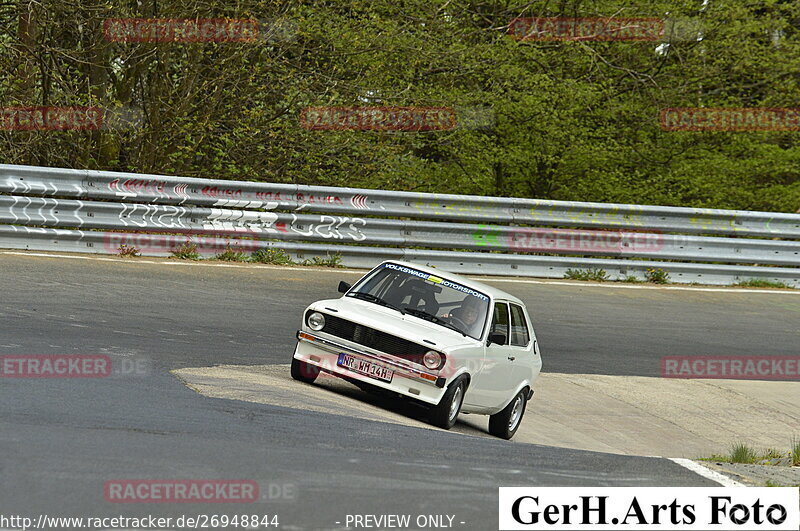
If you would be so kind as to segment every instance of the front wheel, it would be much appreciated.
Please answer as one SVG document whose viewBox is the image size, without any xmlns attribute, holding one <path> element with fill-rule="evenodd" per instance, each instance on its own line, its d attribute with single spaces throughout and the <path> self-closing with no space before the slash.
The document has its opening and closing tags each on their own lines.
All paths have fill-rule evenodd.
<svg viewBox="0 0 800 531">
<path fill-rule="evenodd" d="M 513 437 L 521 423 L 526 407 L 526 389 L 522 389 L 504 409 L 497 413 L 490 416 L 489 431 L 493 436 L 508 440 Z"/>
<path fill-rule="evenodd" d="M 304 362 L 293 357 L 291 361 L 291 375 L 293 379 L 306 383 L 313 383 L 316 379 L 320 372 L 319 367 Z"/>
<path fill-rule="evenodd" d="M 454 426 L 462 405 L 464 396 L 466 389 L 466 381 L 464 377 L 460 377 L 452 382 L 443 396 L 439 404 L 430 410 L 430 423 L 438 427 L 448 430 Z"/>
</svg>

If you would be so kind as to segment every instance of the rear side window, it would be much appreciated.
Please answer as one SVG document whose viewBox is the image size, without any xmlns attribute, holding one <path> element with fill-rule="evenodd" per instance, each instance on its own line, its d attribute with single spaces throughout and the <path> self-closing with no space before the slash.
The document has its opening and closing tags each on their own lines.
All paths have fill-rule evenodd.
<svg viewBox="0 0 800 531">
<path fill-rule="evenodd" d="M 503 334 L 506 338 L 504 345 L 508 345 L 509 329 L 509 324 L 508 307 L 506 303 L 496 302 L 494 308 L 494 313 L 492 323 L 491 332 Z"/>
<path fill-rule="evenodd" d="M 510 306 L 511 312 L 511 325 L 510 344 L 514 346 L 525 346 L 529 343 L 530 337 L 523 309 L 517 305 L 513 304 Z"/>
</svg>

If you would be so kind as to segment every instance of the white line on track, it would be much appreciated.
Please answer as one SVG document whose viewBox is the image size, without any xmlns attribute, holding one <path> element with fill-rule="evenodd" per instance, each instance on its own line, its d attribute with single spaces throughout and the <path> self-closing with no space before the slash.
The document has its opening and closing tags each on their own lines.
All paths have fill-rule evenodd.
<svg viewBox="0 0 800 531">
<path fill-rule="evenodd" d="M 699 287 L 630 285 L 618 283 L 598 283 L 566 282 L 554 280 L 538 280 L 490 277 L 474 275 L 464 275 L 477 281 L 569 286 L 576 287 L 592 287 L 610 289 L 626 289 L 678 291 L 713 292 L 733 294 L 745 293 L 750 294 L 771 294 L 800 295 L 800 290 L 788 290 L 753 289 L 726 287 L 717 288 Z M 367 270 L 328 268 L 312 268 L 270 265 L 263 265 L 249 264 L 245 265 L 210 263 L 187 261 L 162 261 L 139 259 L 108 258 L 95 256 L 82 256 L 35 252 L 0 251 L 0 254 L 23 256 L 29 256 L 103 261 L 133 264 L 152 264 L 170 266 L 186 266 L 205 267 L 266 269 L 296 271 L 309 271 L 333 273 L 364 274 Z"/>
<path fill-rule="evenodd" d="M 738 288 L 730 287 L 713 288 L 672 286 L 646 286 L 636 285 L 614 284 L 585 283 L 554 281 L 529 280 L 525 279 L 516 280 L 514 279 L 503 279 L 480 277 L 480 279 L 486 278 L 493 282 L 510 282 L 536 284 L 557 285 L 561 285 L 579 287 L 594 287 L 618 289 L 670 290 L 708 292 L 739 293 L 783 294 L 796 295 L 800 295 L 800 290 L 783 290 L 755 289 Z"/>
<path fill-rule="evenodd" d="M 734 480 L 722 474 L 712 470 L 692 460 L 683 458 L 669 458 L 669 460 L 694 472 L 701 476 L 716 482 L 725 487 L 745 487 L 745 485 Z"/>
</svg>

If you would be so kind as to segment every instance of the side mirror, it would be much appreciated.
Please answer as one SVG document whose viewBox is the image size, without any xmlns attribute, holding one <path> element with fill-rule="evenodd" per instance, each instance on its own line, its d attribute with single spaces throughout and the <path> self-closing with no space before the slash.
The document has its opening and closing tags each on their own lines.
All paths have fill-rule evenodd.
<svg viewBox="0 0 800 531">
<path fill-rule="evenodd" d="M 350 290 L 352 286 L 344 281 L 340 281 L 338 285 L 338 292 L 341 293 L 346 293 Z"/>
<path fill-rule="evenodd" d="M 487 346 L 492 344 L 505 345 L 506 343 L 506 335 L 502 333 L 498 332 L 491 332 L 488 337 Z"/>
</svg>

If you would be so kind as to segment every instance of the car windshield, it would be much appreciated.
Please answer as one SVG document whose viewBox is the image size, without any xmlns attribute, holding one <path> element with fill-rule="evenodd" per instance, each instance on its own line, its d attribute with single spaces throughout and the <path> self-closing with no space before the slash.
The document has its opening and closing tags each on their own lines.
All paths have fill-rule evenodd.
<svg viewBox="0 0 800 531">
<path fill-rule="evenodd" d="M 395 309 L 453 330 L 475 339 L 480 339 L 488 313 L 489 297 L 482 293 L 444 278 L 401 265 L 386 262 L 359 282 L 347 295 Z"/>
</svg>

